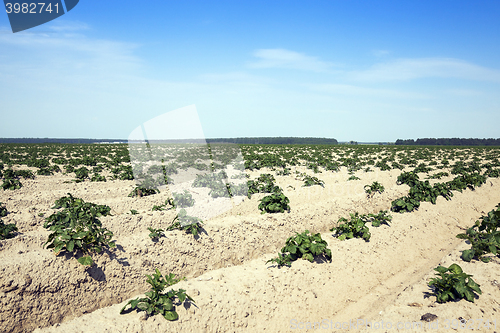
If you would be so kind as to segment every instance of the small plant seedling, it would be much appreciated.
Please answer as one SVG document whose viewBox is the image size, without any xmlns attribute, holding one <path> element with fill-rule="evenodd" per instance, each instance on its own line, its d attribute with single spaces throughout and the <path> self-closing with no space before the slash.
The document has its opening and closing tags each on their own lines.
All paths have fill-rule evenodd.
<svg viewBox="0 0 500 333">
<path fill-rule="evenodd" d="M 132 209 L 131 208 L 130 212 L 132 215 L 136 215 L 140 213 L 136 210 Z"/>
<path fill-rule="evenodd" d="M 12 233 L 19 231 L 15 224 L 4 224 L 4 223 L 0 218 L 0 240 L 10 239 L 11 238 L 15 237 L 15 234 Z"/>
<path fill-rule="evenodd" d="M 148 231 L 150 231 L 149 237 L 153 240 L 158 239 L 160 237 L 164 236 L 164 230 L 162 229 L 156 229 L 151 227 L 147 227 Z"/>
<path fill-rule="evenodd" d="M 152 209 L 152 211 L 161 211 L 166 210 L 175 209 L 176 207 L 174 203 L 172 198 L 167 198 L 169 199 L 165 200 L 165 204 L 159 205 L 154 205 Z M 165 207 L 167 206 L 171 206 L 167 209 Z"/>
<path fill-rule="evenodd" d="M 370 185 L 365 185 L 364 188 L 366 194 L 367 192 L 368 197 L 373 197 L 374 194 L 378 192 L 379 194 L 383 193 L 385 189 L 383 185 L 380 183 L 376 181 L 375 181 Z"/>
<path fill-rule="evenodd" d="M 166 293 L 163 293 L 164 289 L 177 283 L 185 278 L 176 279 L 174 274 L 170 273 L 169 275 L 163 276 L 157 268 L 156 273 L 152 275 L 147 275 L 147 283 L 151 285 L 151 290 L 145 293 L 146 298 L 138 298 L 130 301 L 121 309 L 120 314 L 123 314 L 126 308 L 130 305 L 130 310 L 146 311 L 147 316 L 153 316 L 159 314 L 163 315 L 166 320 L 173 321 L 178 319 L 178 315 L 175 309 L 174 303 L 177 298 L 180 304 L 184 303 L 186 299 L 193 303 L 195 302 L 190 296 L 186 294 L 186 290 L 182 289 L 176 290 L 170 290 Z"/>
<path fill-rule="evenodd" d="M 301 258 L 313 262 L 315 256 L 323 255 L 327 260 L 331 262 L 332 258 L 331 250 L 327 248 L 327 242 L 321 238 L 320 233 L 314 234 L 309 234 L 309 230 L 305 230 L 302 234 L 296 233 L 296 235 L 288 238 L 285 245 L 282 249 L 277 258 L 270 259 L 265 263 L 273 262 L 280 266 L 291 266 L 291 262 Z"/>
<path fill-rule="evenodd" d="M 356 180 L 360 180 L 360 178 L 354 175 L 352 175 L 346 180 L 349 181 Z"/>
<path fill-rule="evenodd" d="M 5 217 L 7 214 L 8 213 L 4 203 L 0 202 L 0 217 Z"/>
<path fill-rule="evenodd" d="M 315 185 L 320 185 L 318 186 L 324 187 L 324 181 L 321 180 L 316 177 L 307 175 L 304 175 L 303 179 L 304 183 L 303 187 L 307 187 Z"/>
<path fill-rule="evenodd" d="M 472 278 L 472 275 L 465 274 L 460 266 L 456 264 L 452 264 L 448 268 L 440 266 L 434 269 L 439 277 L 432 278 L 428 286 L 433 286 L 435 290 L 432 294 L 437 297 L 437 303 L 443 303 L 454 300 L 459 300 L 464 298 L 470 302 L 474 302 L 475 291 L 478 294 L 482 294 L 480 287 Z"/>
<path fill-rule="evenodd" d="M 188 216 L 185 209 L 181 209 L 178 214 L 174 219 L 171 225 L 167 229 L 167 231 L 171 231 L 176 229 L 185 231 L 192 234 L 196 237 L 202 228 L 202 222 L 199 218 Z"/>
<path fill-rule="evenodd" d="M 278 213 L 278 212 L 282 213 L 286 210 L 289 211 L 290 209 L 289 205 L 289 200 L 284 194 L 280 192 L 281 193 L 274 193 L 261 199 L 258 208 L 262 211 L 261 214 L 268 213 Z"/>
<path fill-rule="evenodd" d="M 141 187 L 135 187 L 132 191 L 128 196 L 131 197 L 140 197 L 157 194 L 157 193 L 161 192 L 158 189 Z"/>
</svg>

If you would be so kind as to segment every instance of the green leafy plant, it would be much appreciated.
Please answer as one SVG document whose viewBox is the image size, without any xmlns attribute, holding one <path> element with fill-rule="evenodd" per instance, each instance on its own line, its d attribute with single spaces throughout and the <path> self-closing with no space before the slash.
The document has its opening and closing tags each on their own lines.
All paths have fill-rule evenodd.
<svg viewBox="0 0 500 333">
<path fill-rule="evenodd" d="M 437 297 L 437 303 L 443 303 L 454 300 L 459 300 L 464 298 L 470 302 L 474 302 L 475 293 L 482 294 L 480 287 L 472 278 L 472 275 L 465 274 L 460 266 L 456 264 L 452 264 L 447 268 L 439 265 L 435 270 L 438 277 L 430 279 L 429 286 L 433 286 L 435 291 L 431 294 Z"/>
<path fill-rule="evenodd" d="M 306 187 L 317 185 L 324 187 L 325 182 L 321 180 L 316 177 L 307 175 L 308 174 L 304 174 L 301 176 L 303 176 L 302 180 L 304 181 L 304 185 L 301 186 Z"/>
<path fill-rule="evenodd" d="M 152 211 L 161 211 L 166 210 L 175 209 L 176 207 L 172 198 L 167 198 L 169 199 L 165 200 L 165 204 L 159 205 L 154 205 L 152 209 Z M 165 207 L 167 206 L 171 206 L 167 209 Z"/>
<path fill-rule="evenodd" d="M 389 221 L 390 223 L 393 217 L 388 214 L 388 211 L 379 211 L 379 214 L 360 214 L 356 211 L 354 214 L 350 213 L 350 221 L 342 217 L 338 220 L 339 225 L 330 229 L 331 232 L 335 231 L 334 236 L 341 240 L 349 239 L 354 238 L 361 238 L 368 242 L 371 237 L 371 233 L 366 225 L 366 223 L 372 222 L 371 223 L 373 227 L 378 227 L 383 224 L 389 225 Z"/>
<path fill-rule="evenodd" d="M 360 180 L 360 178 L 354 175 L 352 175 L 346 180 L 349 181 L 356 180 Z"/>
<path fill-rule="evenodd" d="M 184 193 L 173 193 L 173 199 L 177 207 L 183 208 L 184 207 L 191 207 L 194 205 L 195 201 L 190 193 L 186 190 L 184 190 Z"/>
<path fill-rule="evenodd" d="M 116 247 L 114 241 L 111 241 L 113 233 L 107 229 L 102 227 L 102 224 L 97 217 L 109 215 L 111 208 L 107 206 L 84 202 L 82 199 L 75 198 L 69 192 L 67 197 L 63 197 L 55 201 L 54 209 L 63 208 L 64 209 L 47 217 L 43 227 L 52 231 L 44 245 L 48 248 L 53 248 L 57 256 L 62 250 L 73 253 L 79 250 L 85 254 L 89 254 L 92 252 L 101 252 L 103 247 Z M 93 261 L 89 255 L 78 258 L 78 262 L 84 265 L 92 265 Z"/>
<path fill-rule="evenodd" d="M 420 201 L 415 199 L 410 196 L 406 196 L 392 201 L 391 206 L 391 211 L 396 212 L 402 213 L 405 212 L 411 212 L 418 209 L 420 206 Z"/>
<path fill-rule="evenodd" d="M 182 289 L 176 290 L 170 290 L 165 293 L 163 292 L 166 287 L 169 287 L 186 278 L 175 278 L 175 276 L 172 272 L 164 277 L 157 268 L 156 273 L 152 275 L 147 275 L 147 283 L 151 285 L 151 290 L 145 293 L 146 298 L 138 298 L 130 301 L 121 309 L 120 314 L 124 313 L 127 306 L 130 306 L 130 310 L 146 311 L 147 316 L 153 316 L 159 314 L 163 315 L 164 318 L 170 321 L 178 320 L 178 315 L 175 309 L 174 303 L 177 299 L 180 304 L 184 303 L 186 299 L 194 303 L 194 301 L 190 296 L 186 294 L 186 290 Z"/>
<path fill-rule="evenodd" d="M 86 179 L 89 178 L 89 170 L 85 167 L 83 166 L 79 168 L 74 170 L 75 175 L 76 179 L 75 182 L 82 182 Z"/>
<path fill-rule="evenodd" d="M 380 183 L 376 181 L 375 181 L 370 185 L 365 185 L 364 188 L 366 194 L 370 197 L 374 195 L 376 193 L 383 193 L 385 189 L 383 185 Z"/>
<path fill-rule="evenodd" d="M 482 216 L 479 220 L 475 222 L 475 225 L 467 229 L 465 234 L 459 234 L 455 237 L 462 239 L 467 239 L 471 245 L 471 249 L 463 251 L 462 256 L 462 260 L 469 262 L 475 257 L 484 262 L 488 262 L 492 259 L 489 257 L 484 257 L 485 254 L 491 253 L 495 255 L 500 255 L 500 204 L 498 204 L 496 209 L 489 212 L 486 216 Z"/>
<path fill-rule="evenodd" d="M 164 236 L 164 230 L 162 229 L 156 229 L 151 227 L 147 227 L 148 231 L 150 231 L 149 237 L 153 240 L 158 239 L 160 237 Z"/>
<path fill-rule="evenodd" d="M 277 212 L 283 213 L 285 210 L 290 211 L 289 200 L 282 192 L 278 193 L 274 193 L 261 199 L 258 208 L 262 211 L 261 214 L 268 213 L 279 213 Z"/>
<path fill-rule="evenodd" d="M 132 215 L 136 215 L 140 213 L 136 210 L 134 209 L 131 209 L 130 212 Z"/>
<path fill-rule="evenodd" d="M 97 173 L 94 173 L 91 178 L 90 180 L 93 182 L 106 182 L 106 180 L 105 176 L 103 176 Z"/>
<path fill-rule="evenodd" d="M 128 196 L 131 197 L 140 197 L 157 194 L 161 192 L 158 190 L 159 189 L 142 187 L 136 186 Z"/>
<path fill-rule="evenodd" d="M 176 229 L 185 231 L 189 233 L 193 234 L 193 236 L 197 236 L 199 232 L 202 228 L 203 223 L 202 223 L 201 219 L 187 215 L 186 209 L 181 209 L 178 214 L 174 219 L 171 224 L 167 229 L 167 231 L 175 230 Z"/>
<path fill-rule="evenodd" d="M 4 223 L 0 218 L 0 240 L 10 239 L 11 238 L 15 237 L 14 231 L 15 232 L 19 231 L 15 224 L 4 224 Z"/>
<path fill-rule="evenodd" d="M 332 258 L 331 250 L 327 248 L 327 242 L 321 238 L 320 233 L 313 234 L 309 234 L 309 230 L 305 230 L 302 234 L 296 233 L 296 235 L 287 239 L 285 246 L 281 249 L 281 253 L 279 253 L 277 258 L 270 259 L 265 263 L 273 262 L 280 266 L 291 266 L 291 262 L 301 258 L 313 262 L 315 256 L 324 256 L 327 260 L 331 262 Z"/>
<path fill-rule="evenodd" d="M 0 217 L 5 217 L 7 214 L 8 213 L 6 207 L 4 203 L 0 202 Z"/>
<path fill-rule="evenodd" d="M 365 241 L 369 241 L 371 234 L 367 226 L 365 225 L 366 221 L 361 214 L 361 217 L 357 211 L 355 214 L 350 213 L 350 218 L 349 220 L 343 217 L 338 220 L 339 225 L 330 229 L 331 232 L 335 231 L 334 236 L 341 240 L 356 238 L 361 238 L 365 240 Z"/>
<path fill-rule="evenodd" d="M 22 187 L 22 184 L 18 179 L 6 178 L 3 183 L 2 185 L 2 189 L 5 190 L 14 190 L 18 189 Z"/>
</svg>

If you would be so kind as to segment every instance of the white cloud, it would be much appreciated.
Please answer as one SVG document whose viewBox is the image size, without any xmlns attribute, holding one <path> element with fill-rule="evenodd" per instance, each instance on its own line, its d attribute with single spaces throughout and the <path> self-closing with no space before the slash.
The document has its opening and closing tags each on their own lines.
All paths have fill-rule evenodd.
<svg viewBox="0 0 500 333">
<path fill-rule="evenodd" d="M 376 64 L 369 69 L 362 71 L 354 71 L 347 73 L 348 78 L 355 80 L 376 82 L 383 81 L 402 81 L 430 77 L 453 78 L 484 81 L 493 81 L 500 82 L 500 70 L 480 66 L 459 59 L 447 58 L 419 58 L 415 59 L 400 59 L 390 62 Z"/>
<path fill-rule="evenodd" d="M 249 67 L 254 68 L 287 68 L 311 71 L 320 72 L 327 71 L 336 64 L 322 61 L 316 57 L 308 56 L 304 54 L 284 49 L 259 49 L 254 52 L 255 57 L 259 58 L 259 60 L 255 62 L 249 63 Z"/>
</svg>

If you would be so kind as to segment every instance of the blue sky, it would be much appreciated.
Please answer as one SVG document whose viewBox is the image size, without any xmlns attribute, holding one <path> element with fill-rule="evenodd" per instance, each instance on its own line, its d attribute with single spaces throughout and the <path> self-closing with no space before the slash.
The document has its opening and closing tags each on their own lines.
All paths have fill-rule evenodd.
<svg viewBox="0 0 500 333">
<path fill-rule="evenodd" d="M 335 138 L 340 141 L 393 141 L 397 139 L 432 137 L 500 137 L 500 1 L 299 1 L 100 1 L 82 0 L 72 11 L 53 21 L 13 35 L 6 13 L 0 15 L 0 137 L 126 138 L 139 125 L 167 112 L 195 104 L 206 137 L 306 136 Z"/>
</svg>

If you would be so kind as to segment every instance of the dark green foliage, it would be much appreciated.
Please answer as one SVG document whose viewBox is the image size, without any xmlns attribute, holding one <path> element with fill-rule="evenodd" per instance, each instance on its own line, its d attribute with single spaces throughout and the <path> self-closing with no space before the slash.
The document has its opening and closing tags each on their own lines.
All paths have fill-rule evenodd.
<svg viewBox="0 0 500 333">
<path fill-rule="evenodd" d="M 31 170 L 18 170 L 16 171 L 15 172 L 15 176 L 18 177 L 23 177 L 25 179 L 35 179 L 35 176 Z"/>
<path fill-rule="evenodd" d="M 62 197 L 55 202 L 54 209 L 64 208 L 63 210 L 53 214 L 45 219 L 44 228 L 48 229 L 52 232 L 44 245 L 48 248 L 53 248 L 56 255 L 63 251 L 74 253 L 79 250 L 86 254 L 93 252 L 101 252 L 103 247 L 115 247 L 115 243 L 111 240 L 113 236 L 112 232 L 102 227 L 102 223 L 97 218 L 103 216 L 110 215 L 111 208 L 107 206 L 84 202 L 82 199 L 74 198 L 70 193 L 67 197 Z M 84 265 L 92 265 L 93 262 L 90 256 L 85 256 L 78 259 L 79 262 Z"/>
<path fill-rule="evenodd" d="M 2 186 L 3 190 L 13 190 L 18 189 L 22 187 L 22 183 L 17 179 L 13 179 L 5 178 L 3 183 Z"/>
<path fill-rule="evenodd" d="M 94 173 L 91 178 L 90 180 L 93 182 L 106 182 L 106 178 L 103 176 L 97 173 Z"/>
<path fill-rule="evenodd" d="M 158 189 L 142 187 L 136 186 L 128 196 L 131 197 L 140 197 L 157 194 L 157 193 L 161 193 L 160 192 Z"/>
<path fill-rule="evenodd" d="M 318 185 L 324 187 L 324 181 L 321 180 L 316 177 L 307 175 L 306 173 L 299 173 L 297 172 L 299 177 L 301 177 L 301 180 L 304 181 L 304 185 L 301 186 L 303 187 L 307 187 L 315 185 Z"/>
<path fill-rule="evenodd" d="M 76 182 L 81 182 L 89 178 L 89 170 L 84 166 L 74 170 L 75 175 L 76 179 Z"/>
<path fill-rule="evenodd" d="M 354 175 L 351 175 L 347 180 L 347 181 L 356 180 L 360 180 L 360 178 Z"/>
<path fill-rule="evenodd" d="M 0 218 L 0 240 L 10 239 L 11 238 L 15 237 L 15 234 L 12 234 L 18 230 L 15 224 L 4 224 L 4 223 Z"/>
<path fill-rule="evenodd" d="M 281 192 L 277 193 L 274 193 L 261 199 L 258 208 L 262 211 L 261 214 L 268 213 L 279 213 L 277 212 L 283 213 L 286 209 L 286 211 L 290 211 L 289 203 L 289 199 Z"/>
<path fill-rule="evenodd" d="M 181 305 L 186 299 L 194 303 L 193 299 L 185 293 L 187 291 L 182 289 L 176 290 L 170 290 L 166 293 L 163 293 L 164 289 L 177 283 L 185 278 L 176 279 L 174 274 L 170 274 L 163 277 L 159 270 L 156 268 L 156 273 L 152 275 L 147 275 L 147 283 L 151 285 L 151 290 L 145 293 L 146 298 L 138 298 L 130 301 L 121 309 L 120 314 L 123 314 L 126 308 L 130 305 L 130 310 L 146 311 L 148 316 L 153 316 L 159 314 L 163 315 L 166 320 L 173 321 L 178 319 L 178 315 L 175 309 L 174 303 L 177 298 Z"/>
<path fill-rule="evenodd" d="M 302 234 L 296 233 L 296 235 L 287 239 L 285 246 L 281 249 L 281 253 L 279 253 L 277 258 L 270 259 L 265 263 L 273 262 L 280 266 L 291 266 L 291 262 L 301 258 L 313 262 L 315 256 L 324 256 L 327 260 L 331 262 L 332 258 L 331 250 L 327 248 L 327 242 L 321 238 L 320 233 L 310 234 L 308 230 L 305 230 Z"/>
<path fill-rule="evenodd" d="M 173 193 L 173 198 L 176 207 L 184 208 L 185 207 L 191 207 L 194 205 L 195 201 L 192 196 L 187 190 L 183 190 L 185 191 L 182 193 Z"/>
<path fill-rule="evenodd" d="M 498 204 L 496 209 L 489 212 L 486 216 L 482 216 L 479 220 L 475 222 L 475 225 L 467 229 L 466 233 L 457 235 L 457 238 L 466 239 L 471 243 L 471 249 L 463 251 L 462 256 L 462 260 L 469 262 L 475 257 L 484 262 L 488 262 L 492 259 L 489 257 L 484 257 L 485 254 L 491 253 L 494 255 L 500 255 L 500 204 Z"/>
<path fill-rule="evenodd" d="M 186 233 L 190 233 L 194 236 L 197 236 L 199 232 L 202 228 L 202 221 L 198 218 L 187 215 L 186 209 L 181 209 L 178 214 L 174 219 L 171 224 L 167 229 L 167 231 L 171 231 L 177 229 L 186 231 Z"/>
<path fill-rule="evenodd" d="M 273 175 L 265 173 L 267 174 L 262 174 L 255 180 L 251 180 L 247 181 L 248 194 L 248 198 L 251 198 L 251 195 L 257 193 L 277 193 L 281 192 L 281 188 L 275 184 L 275 179 Z"/>
<path fill-rule="evenodd" d="M 431 294 L 437 297 L 437 303 L 443 303 L 454 300 L 460 300 L 464 298 L 470 302 L 474 302 L 475 293 L 482 294 L 480 287 L 472 278 L 472 275 L 465 274 L 460 266 L 456 264 L 452 264 L 447 268 L 439 265 L 435 270 L 438 277 L 430 279 L 429 286 L 433 286 L 435 291 Z"/>
<path fill-rule="evenodd" d="M 8 213 L 6 207 L 4 203 L 0 202 L 0 217 L 5 217 Z"/>
<path fill-rule="evenodd" d="M 391 206 L 391 211 L 396 212 L 402 213 L 405 212 L 411 212 L 418 209 L 420 206 L 420 201 L 417 200 L 409 196 L 406 196 L 392 201 Z"/>
<path fill-rule="evenodd" d="M 427 179 L 442 179 L 440 178 L 445 177 L 449 176 L 449 173 L 447 172 L 438 172 L 438 173 L 428 176 Z"/>
<path fill-rule="evenodd" d="M 423 163 L 420 163 L 414 170 L 413 172 L 416 173 L 426 173 L 433 170 L 432 168 L 427 166 Z"/>
<path fill-rule="evenodd" d="M 397 183 L 398 185 L 405 184 L 411 187 L 413 187 L 418 181 L 419 183 L 419 178 L 417 174 L 416 173 L 409 171 L 411 172 L 404 172 L 399 175 L 397 179 Z"/>
</svg>

